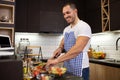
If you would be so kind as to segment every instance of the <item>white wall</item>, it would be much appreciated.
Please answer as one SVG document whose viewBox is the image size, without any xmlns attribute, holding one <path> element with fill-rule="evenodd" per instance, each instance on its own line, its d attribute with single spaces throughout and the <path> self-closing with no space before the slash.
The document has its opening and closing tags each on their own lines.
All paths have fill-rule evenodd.
<svg viewBox="0 0 120 80">
<path fill-rule="evenodd" d="M 17 47 L 20 40 L 20 38 L 29 38 L 30 42 L 30 45 L 39 45 L 43 48 L 42 49 L 43 56 L 48 57 L 50 57 L 55 49 L 57 48 L 59 44 L 61 39 L 62 39 L 62 34 L 52 34 L 36 33 L 15 33 L 15 41 L 16 47 Z M 120 59 L 120 40 L 118 43 L 119 47 L 119 51 L 116 51 L 116 47 L 115 44 L 116 46 L 116 41 L 119 36 L 120 38 L 120 32 L 104 32 L 106 33 L 101 33 L 93 34 L 91 41 L 91 44 L 93 49 L 97 49 L 97 45 L 99 45 L 101 50 L 102 50 L 108 55 L 105 57 L 110 58 L 115 58 Z"/>
<path fill-rule="evenodd" d="M 50 57 L 54 51 L 58 46 L 60 43 L 61 38 L 62 40 L 62 35 L 60 34 L 51 34 L 37 33 L 15 33 L 15 39 L 16 49 L 19 45 L 20 38 L 29 38 L 30 44 L 31 45 L 36 45 L 41 46 L 43 55 L 43 58 L 45 56 L 46 57 Z"/>
<path fill-rule="evenodd" d="M 105 57 L 110 58 L 115 58 L 120 59 L 120 41 L 120 39 L 118 43 L 119 49 L 117 52 L 116 49 L 116 41 L 119 36 L 120 38 L 120 32 L 107 32 L 103 33 L 100 33 L 94 34 L 91 40 L 91 42 L 92 48 L 97 50 L 97 45 L 99 45 L 101 50 L 102 50 L 108 55 Z"/>
</svg>

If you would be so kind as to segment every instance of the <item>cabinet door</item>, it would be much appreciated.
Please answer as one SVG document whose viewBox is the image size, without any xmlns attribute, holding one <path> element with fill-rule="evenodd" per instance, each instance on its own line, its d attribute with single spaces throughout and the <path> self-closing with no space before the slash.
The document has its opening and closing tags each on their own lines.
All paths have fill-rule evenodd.
<svg viewBox="0 0 120 80">
<path fill-rule="evenodd" d="M 15 27 L 15 31 L 18 32 L 26 32 L 27 30 L 27 0 L 16 0 L 16 12 L 15 21 L 16 19 Z"/>
<path fill-rule="evenodd" d="M 63 25 L 65 24 L 64 21 L 62 14 L 59 12 L 49 12 L 51 11 L 47 12 L 48 11 L 44 12 L 46 11 L 42 12 L 41 10 L 40 15 L 40 31 L 43 32 L 61 32 L 65 26 Z"/>
<path fill-rule="evenodd" d="M 39 32 L 40 28 L 39 30 L 40 26 L 40 0 L 34 0 L 36 1 L 32 0 L 28 0 L 28 4 L 27 9 L 28 7 L 27 17 L 28 15 L 27 19 L 28 23 L 27 21 L 27 31 L 30 32 Z"/>
<path fill-rule="evenodd" d="M 119 11 L 120 7 L 120 0 L 110 0 L 110 24 L 111 30 L 120 30 L 120 9 Z"/>
<path fill-rule="evenodd" d="M 65 23 L 66 24 L 62 14 L 62 7 L 61 6 L 63 5 L 64 1 L 58 0 L 51 0 L 53 1 L 48 0 L 41 0 L 40 3 L 40 32 L 62 32 L 65 27 Z M 47 4 L 46 2 L 47 1 Z"/>
<path fill-rule="evenodd" d="M 19 32 L 39 32 L 40 22 L 40 0 L 34 0 L 36 1 L 32 0 L 16 0 L 16 31 Z"/>
<path fill-rule="evenodd" d="M 85 11 L 85 20 L 91 27 L 93 33 L 102 32 L 102 28 L 101 23 L 102 25 L 101 20 L 101 4 L 100 0 L 94 0 L 90 1 L 92 0 L 88 0 L 84 3 L 86 4 Z"/>
<path fill-rule="evenodd" d="M 40 0 L 40 10 L 43 11 L 49 11 L 47 12 L 51 11 L 50 12 L 52 11 L 57 12 L 61 12 L 61 8 L 63 4 L 64 1 L 62 0 Z"/>
<path fill-rule="evenodd" d="M 1 59 L 0 62 L 0 76 L 1 74 L 0 79 L 3 80 L 23 80 L 23 64 L 21 60 L 17 61 L 19 60 L 9 59 Z M 4 57 L 5 57 L 5 56 L 4 55 Z M 1 58 L 2 58 L 2 57 L 1 56 Z"/>
<path fill-rule="evenodd" d="M 102 32 L 101 19 L 100 15 L 100 11 L 98 10 L 94 11 L 91 12 L 91 11 L 86 12 L 86 17 L 85 21 L 89 24 L 91 28 L 93 33 L 95 33 Z"/>
<path fill-rule="evenodd" d="M 120 80 L 120 75 L 119 77 L 120 73 L 120 68 L 113 67 L 99 64 L 94 63 L 90 63 L 90 80 Z"/>
<path fill-rule="evenodd" d="M 90 63 L 90 80 L 97 80 L 96 69 L 95 65 L 97 64 Z"/>
</svg>

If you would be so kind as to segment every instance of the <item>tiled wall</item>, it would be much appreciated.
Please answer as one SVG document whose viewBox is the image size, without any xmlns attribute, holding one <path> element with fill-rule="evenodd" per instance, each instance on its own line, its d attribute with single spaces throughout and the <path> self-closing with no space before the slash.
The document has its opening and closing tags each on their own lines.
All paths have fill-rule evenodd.
<svg viewBox="0 0 120 80">
<path fill-rule="evenodd" d="M 50 57 L 54 51 L 58 46 L 60 43 L 61 38 L 62 40 L 62 35 L 60 34 L 52 34 L 38 33 L 15 33 L 15 38 L 16 50 L 19 45 L 20 38 L 29 38 L 30 44 L 30 45 L 34 45 L 41 46 L 43 55 L 43 58 L 45 56 L 46 57 Z"/>
<path fill-rule="evenodd" d="M 91 44 L 93 49 L 98 50 L 98 46 L 97 48 L 98 44 L 100 46 L 99 49 L 103 51 L 107 54 L 106 57 L 107 58 L 113 58 L 120 59 L 120 41 L 120 39 L 118 43 L 119 49 L 117 52 L 116 49 L 116 41 L 119 36 L 120 38 L 120 32 L 104 32 L 106 33 L 101 33 L 93 34 L 93 36 L 91 40 Z"/>
<path fill-rule="evenodd" d="M 16 47 L 19 46 L 18 44 L 20 40 L 20 38 L 29 38 L 30 41 L 30 45 L 39 45 L 43 48 L 42 49 L 43 56 L 48 57 L 50 57 L 55 49 L 57 48 L 59 44 L 61 39 L 62 39 L 62 34 L 52 34 L 36 33 L 15 33 L 15 41 Z M 116 47 L 115 44 L 116 46 L 116 41 L 119 36 L 120 38 L 120 32 L 113 32 L 115 33 L 111 32 L 106 32 L 108 33 L 101 33 L 93 34 L 93 36 L 91 40 L 91 44 L 93 49 L 97 49 L 98 44 L 99 45 L 101 50 L 102 50 L 108 55 L 105 57 L 110 58 L 115 58 L 120 59 L 120 40 L 118 43 L 119 47 L 119 51 L 116 51 Z"/>
</svg>

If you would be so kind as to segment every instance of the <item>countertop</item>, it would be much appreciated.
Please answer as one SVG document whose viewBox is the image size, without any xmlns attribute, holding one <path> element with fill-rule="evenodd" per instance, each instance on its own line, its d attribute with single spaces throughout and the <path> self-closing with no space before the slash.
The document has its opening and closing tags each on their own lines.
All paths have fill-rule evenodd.
<svg viewBox="0 0 120 80">
<path fill-rule="evenodd" d="M 71 74 L 65 73 L 65 74 L 61 76 L 50 74 L 48 75 L 51 77 L 50 80 L 83 80 L 83 78 L 82 77 L 78 77 Z M 31 79 L 29 80 L 39 80 L 35 78 L 35 77 Z M 41 80 L 41 79 L 40 78 L 40 80 Z"/>
<path fill-rule="evenodd" d="M 120 68 L 120 61 L 113 60 L 107 59 L 97 59 L 91 58 L 90 57 L 89 62 L 92 63 L 100 64 L 113 67 L 117 67 Z"/>
<path fill-rule="evenodd" d="M 64 76 L 58 77 L 56 77 L 52 80 L 83 80 L 83 78 L 79 77 L 66 73 L 67 74 L 62 75 Z"/>
</svg>

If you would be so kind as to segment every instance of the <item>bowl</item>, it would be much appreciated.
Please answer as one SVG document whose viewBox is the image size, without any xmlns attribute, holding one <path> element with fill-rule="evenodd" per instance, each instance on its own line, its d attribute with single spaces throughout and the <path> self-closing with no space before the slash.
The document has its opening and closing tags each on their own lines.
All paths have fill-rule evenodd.
<svg viewBox="0 0 120 80">
<path fill-rule="evenodd" d="M 98 59 L 104 59 L 106 56 L 107 55 L 103 52 L 93 52 L 92 55 L 93 58 Z"/>
<path fill-rule="evenodd" d="M 61 75 L 65 74 L 65 73 L 67 69 L 64 67 L 51 67 L 50 72 L 51 73 L 55 75 L 61 76 Z"/>
</svg>

